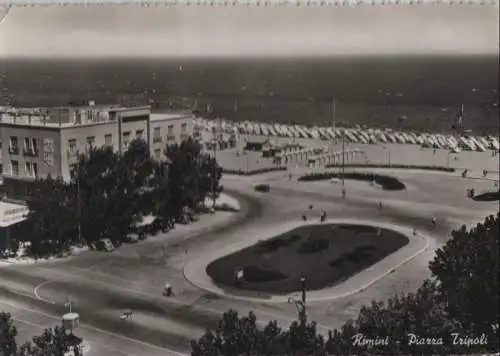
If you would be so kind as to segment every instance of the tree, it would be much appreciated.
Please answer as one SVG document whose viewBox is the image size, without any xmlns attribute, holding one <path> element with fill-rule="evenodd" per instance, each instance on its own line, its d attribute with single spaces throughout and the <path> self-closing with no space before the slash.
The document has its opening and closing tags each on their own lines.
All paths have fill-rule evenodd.
<svg viewBox="0 0 500 356">
<path fill-rule="evenodd" d="M 31 342 L 27 342 L 20 347 L 17 356 L 64 356 L 69 350 L 69 345 L 67 336 L 65 332 L 64 328 L 56 326 L 52 329 L 45 329 L 43 333 L 39 336 L 35 336 Z M 75 348 L 76 354 L 79 354 L 78 348 Z"/>
<path fill-rule="evenodd" d="M 31 243 L 30 250 L 31 254 L 37 257 L 44 257 L 55 254 L 59 255 L 69 250 L 71 244 L 75 242 L 77 237 L 75 232 L 76 218 L 71 208 L 74 201 L 70 186 L 63 182 L 61 178 L 52 179 L 49 175 L 45 180 L 38 179 L 34 182 L 28 202 L 29 213 L 27 219 L 30 231 Z"/>
<path fill-rule="evenodd" d="M 13 325 L 13 321 L 11 317 L 10 313 L 0 312 L 0 350 L 4 356 L 15 356 L 17 348 L 16 340 L 15 339 L 17 335 L 17 328 Z"/>
<path fill-rule="evenodd" d="M 132 226 L 145 215 L 154 214 L 170 226 L 186 213 L 186 208 L 196 209 L 203 200 L 214 192 L 216 196 L 223 190 L 219 183 L 222 175 L 222 171 L 215 160 L 202 152 L 199 144 L 191 139 L 166 147 L 167 161 L 157 162 L 151 158 L 148 144 L 140 138 L 132 141 L 125 152 L 114 152 L 111 147 L 92 148 L 78 157 L 78 161 L 71 171 L 71 181 L 68 185 L 60 178 L 53 179 L 49 177 L 37 180 L 32 191 L 32 198 L 29 203 L 30 212 L 29 219 L 33 239 L 31 253 L 38 257 L 46 257 L 54 253 L 61 254 L 69 250 L 74 243 L 85 243 L 92 248 L 100 238 L 109 238 L 115 244 L 119 244 L 125 240 Z"/>
<path fill-rule="evenodd" d="M 223 190 L 219 183 L 222 176 L 222 171 L 216 160 L 201 152 L 201 145 L 192 139 L 184 140 L 180 145 L 167 145 L 165 153 L 168 159 L 168 177 L 170 188 L 172 210 L 175 216 L 181 215 L 184 207 L 195 208 L 208 196 L 212 196 L 212 192 L 215 192 L 216 196 Z"/>
<path fill-rule="evenodd" d="M 499 215 L 487 217 L 483 223 L 477 224 L 475 228 L 468 230 L 463 226 L 458 230 L 452 232 L 452 238 L 447 241 L 446 245 L 436 251 L 436 256 L 429 266 L 432 273 L 439 283 L 438 287 L 441 293 L 441 299 L 451 317 L 459 321 L 473 333 L 479 334 L 484 333 L 488 335 L 493 339 L 498 337 L 498 333 L 493 327 L 497 325 L 500 319 L 499 310 Z"/>
<path fill-rule="evenodd" d="M 81 339 L 66 334 L 64 328 L 58 326 L 49 329 L 45 329 L 41 335 L 33 337 L 33 341 L 25 343 L 18 348 L 16 342 L 17 330 L 13 323 L 13 319 L 9 313 L 0 312 L 0 354 L 4 356 L 64 356 L 70 349 L 70 347 L 76 343 L 81 343 Z M 80 356 L 81 354 L 78 347 L 72 347 L 75 356 Z"/>
<path fill-rule="evenodd" d="M 97 148 L 93 148 L 86 154 L 81 154 L 78 158 L 78 163 L 72 173 L 72 191 L 77 193 L 76 199 L 78 202 L 78 211 L 76 212 L 80 219 L 81 235 L 84 241 L 90 246 L 99 239 L 105 237 L 111 237 L 116 241 L 115 236 L 109 236 L 116 212 L 114 210 L 116 205 L 113 199 L 115 198 L 114 191 L 116 191 L 119 156 L 109 147 Z"/>
<path fill-rule="evenodd" d="M 231 311 L 223 315 L 218 330 L 206 332 L 203 337 L 191 343 L 193 356 L 220 355 L 226 356 L 254 354 L 271 355 L 341 355 L 458 354 L 494 352 L 498 350 L 498 215 L 488 217 L 485 221 L 469 231 L 464 227 L 452 233 L 452 237 L 445 246 L 437 251 L 436 256 L 429 266 L 435 278 L 424 282 L 417 292 L 393 296 L 386 302 L 373 301 L 371 305 L 363 307 L 355 320 L 349 320 L 339 329 L 330 331 L 326 340 L 317 333 L 315 322 L 294 321 L 288 329 L 280 329 L 275 321 L 271 321 L 264 329 L 258 329 L 252 313 L 248 317 L 251 323 Z M 480 338 L 484 334 L 488 342 L 471 345 L 453 344 L 453 338 L 457 335 Z M 412 344 L 408 342 L 412 334 L 422 338 L 435 339 L 434 344 Z M 362 336 L 378 341 L 373 344 L 355 343 Z"/>
</svg>

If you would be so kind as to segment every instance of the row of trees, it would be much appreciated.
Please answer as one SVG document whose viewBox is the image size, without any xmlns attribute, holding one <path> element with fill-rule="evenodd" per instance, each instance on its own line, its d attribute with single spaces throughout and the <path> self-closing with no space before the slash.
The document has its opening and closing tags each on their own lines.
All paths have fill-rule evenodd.
<svg viewBox="0 0 500 356">
<path fill-rule="evenodd" d="M 46 329 L 41 335 L 33 337 L 32 341 L 28 341 L 19 346 L 16 340 L 18 332 L 13 319 L 9 313 L 0 312 L 0 355 L 5 356 L 64 356 L 66 352 L 73 350 L 75 356 L 81 356 L 80 348 L 73 346 L 72 339 L 67 335 L 62 327 L 55 327 L 52 329 Z"/>
<path fill-rule="evenodd" d="M 258 328 L 254 313 L 242 317 L 232 310 L 224 313 L 216 330 L 208 330 L 199 340 L 191 341 L 192 356 L 280 355 L 425 355 L 429 354 L 440 355 L 499 352 L 499 215 L 487 217 L 484 222 L 469 230 L 464 226 L 452 233 L 452 238 L 438 251 L 429 266 L 433 278 L 424 282 L 417 292 L 393 297 L 386 302 L 375 302 L 362 308 L 357 319 L 348 321 L 339 329 L 333 330 L 325 337 L 317 332 L 316 323 L 303 317 L 286 328 L 280 328 L 275 321 L 269 322 L 265 328 Z"/>
<path fill-rule="evenodd" d="M 37 180 L 33 185 L 28 205 L 30 212 L 27 219 L 27 231 L 26 236 L 31 243 L 29 251 L 34 257 L 43 257 L 67 252 L 74 244 L 86 244 L 92 247 L 96 241 L 102 238 L 109 238 L 115 245 L 125 241 L 132 227 L 145 216 L 150 214 L 157 217 L 157 229 L 166 229 L 173 226 L 182 216 L 187 209 L 197 209 L 206 198 L 216 196 L 223 190 L 220 184 L 222 172 L 215 159 L 202 152 L 199 143 L 189 139 L 178 145 L 170 145 L 165 148 L 165 160 L 156 160 L 150 157 L 148 145 L 142 139 L 133 140 L 125 153 L 114 152 L 110 147 L 92 148 L 89 153 L 80 155 L 77 163 L 72 170 L 72 179 L 68 183 L 59 178 L 49 177 Z"/>
</svg>

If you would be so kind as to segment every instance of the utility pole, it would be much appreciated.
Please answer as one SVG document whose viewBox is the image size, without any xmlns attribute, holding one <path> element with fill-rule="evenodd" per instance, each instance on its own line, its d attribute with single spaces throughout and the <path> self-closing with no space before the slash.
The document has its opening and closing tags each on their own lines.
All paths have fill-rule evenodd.
<svg viewBox="0 0 500 356">
<path fill-rule="evenodd" d="M 79 244 L 81 241 L 81 210 L 81 204 L 80 183 L 80 174 L 79 170 L 80 166 L 80 157 L 79 150 L 77 150 L 77 164 L 76 177 L 77 199 L 77 236 Z"/>
<path fill-rule="evenodd" d="M 301 277 L 300 281 L 301 283 L 301 289 L 302 293 L 301 298 L 301 310 L 300 321 L 304 323 L 304 325 L 307 319 L 306 308 L 306 282 L 305 277 Z"/>
<path fill-rule="evenodd" d="M 342 187 L 344 190 L 345 184 L 345 177 L 344 179 L 345 173 L 345 128 L 342 133 L 342 165 L 341 170 L 342 168 Z"/>
<path fill-rule="evenodd" d="M 333 98 L 332 109 L 332 128 L 335 133 L 336 123 L 336 102 L 335 98 Z"/>
<path fill-rule="evenodd" d="M 217 159 L 216 161 L 217 146 L 219 143 L 218 130 L 220 130 L 220 120 L 221 119 L 217 118 L 215 119 L 216 125 L 213 129 L 213 156 L 215 163 L 214 161 L 212 176 L 212 193 L 213 209 L 215 209 L 216 203 L 216 171 Z"/>
<path fill-rule="evenodd" d="M 305 277 L 301 277 L 300 279 L 301 287 L 301 295 L 300 297 L 296 295 L 292 296 L 288 298 L 288 303 L 292 303 L 296 306 L 299 316 L 299 320 L 301 324 L 301 327 L 305 325 L 307 321 L 306 298 L 306 281 Z"/>
</svg>

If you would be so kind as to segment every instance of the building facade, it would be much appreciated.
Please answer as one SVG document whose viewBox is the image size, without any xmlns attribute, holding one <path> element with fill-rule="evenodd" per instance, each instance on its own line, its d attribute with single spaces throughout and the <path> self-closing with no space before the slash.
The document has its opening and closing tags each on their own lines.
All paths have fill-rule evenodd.
<svg viewBox="0 0 500 356">
<path fill-rule="evenodd" d="M 0 110 L 0 151 L 4 196 L 17 200 L 24 200 L 28 194 L 29 185 L 37 178 L 51 177 L 62 177 L 66 182 L 70 180 L 72 167 L 77 163 L 78 154 L 86 152 L 92 147 L 110 146 L 115 151 L 125 151 L 132 140 L 136 138 L 144 139 L 148 144 L 153 157 L 161 160 L 166 145 L 177 143 L 193 135 L 194 117 L 191 113 L 158 113 L 152 114 L 150 106 L 138 107 L 121 107 L 89 105 L 84 107 L 71 107 L 44 109 L 34 109 Z"/>
</svg>

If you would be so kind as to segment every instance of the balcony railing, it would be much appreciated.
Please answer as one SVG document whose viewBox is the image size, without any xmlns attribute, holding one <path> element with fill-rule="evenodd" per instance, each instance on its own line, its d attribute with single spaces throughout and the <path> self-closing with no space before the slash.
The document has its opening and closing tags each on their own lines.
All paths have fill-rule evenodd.
<svg viewBox="0 0 500 356">
<path fill-rule="evenodd" d="M 167 135 L 167 141 L 175 141 L 176 139 L 175 135 Z"/>
<path fill-rule="evenodd" d="M 162 142 L 162 137 L 160 136 L 154 136 L 153 139 L 153 143 L 158 143 Z"/>
<path fill-rule="evenodd" d="M 38 153 L 38 149 L 34 148 L 25 148 L 23 152 L 24 156 L 37 157 L 39 152 Z"/>
<path fill-rule="evenodd" d="M 18 155 L 19 153 L 19 148 L 17 147 L 9 147 L 9 153 L 12 155 Z"/>
</svg>

